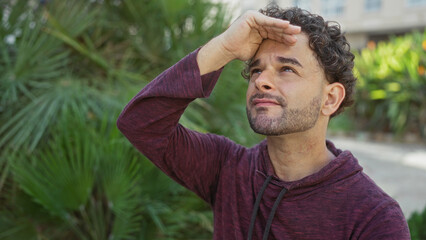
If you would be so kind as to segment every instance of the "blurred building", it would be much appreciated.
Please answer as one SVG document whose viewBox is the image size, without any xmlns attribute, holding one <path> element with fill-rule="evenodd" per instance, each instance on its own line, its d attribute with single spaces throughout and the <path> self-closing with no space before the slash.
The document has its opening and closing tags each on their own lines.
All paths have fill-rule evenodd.
<svg viewBox="0 0 426 240">
<path fill-rule="evenodd" d="M 293 6 L 298 6 L 307 10 L 313 13 L 319 14 L 327 20 L 334 20 L 340 23 L 348 38 L 353 48 L 362 48 L 366 46 L 369 41 L 374 41 L 387 40 L 389 36 L 405 34 L 414 30 L 418 30 L 423 31 L 426 27 L 426 0 L 277 0 L 273 1 L 269 0 L 220 0 L 226 2 L 230 2 L 235 10 L 237 16 L 249 9 L 259 9 L 264 7 L 271 2 L 276 2 L 280 7 Z"/>
</svg>

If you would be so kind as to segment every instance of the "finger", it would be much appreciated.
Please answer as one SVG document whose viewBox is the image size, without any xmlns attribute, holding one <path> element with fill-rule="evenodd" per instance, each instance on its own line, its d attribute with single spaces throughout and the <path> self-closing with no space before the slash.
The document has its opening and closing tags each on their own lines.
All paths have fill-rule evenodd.
<svg viewBox="0 0 426 240">
<path fill-rule="evenodd" d="M 289 25 L 289 27 L 285 29 L 281 28 L 265 26 L 264 27 L 267 32 L 279 34 L 283 34 L 292 35 L 299 34 L 301 32 L 301 28 L 297 26 L 291 25 Z"/>
<path fill-rule="evenodd" d="M 267 26 L 263 26 L 270 31 L 274 31 L 279 33 L 290 34 L 299 34 L 301 32 L 301 28 L 302 27 L 290 24 L 288 26 L 284 28 L 283 27 Z"/>
<path fill-rule="evenodd" d="M 283 41 L 290 45 L 292 45 L 296 44 L 297 40 L 297 37 L 293 35 L 283 35 L 282 37 Z"/>
<path fill-rule="evenodd" d="M 272 18 L 265 16 L 264 15 L 259 13 L 261 16 L 256 17 L 252 19 L 252 22 L 249 22 L 252 28 L 259 30 L 263 28 L 274 29 L 277 31 L 284 31 L 289 28 L 289 22 L 284 20 Z"/>
<path fill-rule="evenodd" d="M 286 33 L 291 34 L 297 34 L 301 32 L 301 27 L 299 26 L 294 25 L 290 24 L 288 28 L 286 29 Z"/>
<path fill-rule="evenodd" d="M 289 23 L 289 21 L 271 17 L 262 14 L 258 12 L 257 13 L 252 15 L 253 25 L 252 27 L 258 28 L 263 27 L 271 28 L 275 29 L 279 31 L 283 31 L 286 33 L 291 34 L 295 34 L 300 33 L 301 29 L 299 26 L 296 26 Z"/>
<path fill-rule="evenodd" d="M 297 36 L 288 34 L 278 33 L 274 33 L 268 32 L 268 37 L 266 38 L 279 42 L 283 43 L 287 45 L 294 45 L 297 41 Z"/>
<path fill-rule="evenodd" d="M 258 32 L 263 39 L 269 38 L 274 40 L 280 42 L 290 45 L 294 45 L 298 39 L 293 35 L 301 32 L 301 28 L 298 26 L 292 25 L 287 21 L 279 19 L 272 18 L 265 16 L 260 19 L 263 19 L 263 25 L 258 25 L 262 20 L 256 19 L 260 20 L 254 24 L 254 27 Z"/>
<path fill-rule="evenodd" d="M 296 43 L 297 39 L 297 37 L 293 34 L 289 34 L 285 31 L 281 29 L 277 29 L 276 27 L 266 27 L 262 28 L 258 31 L 259 33 L 262 37 L 264 39 L 268 38 L 276 41 L 285 43 L 286 44 L 293 45 Z"/>
</svg>

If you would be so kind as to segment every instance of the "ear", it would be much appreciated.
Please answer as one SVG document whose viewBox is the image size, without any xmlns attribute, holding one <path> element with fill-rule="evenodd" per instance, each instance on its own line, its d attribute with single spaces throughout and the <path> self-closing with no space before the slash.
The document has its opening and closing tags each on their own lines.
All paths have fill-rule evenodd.
<svg viewBox="0 0 426 240">
<path fill-rule="evenodd" d="M 324 91 L 325 96 L 324 103 L 321 111 L 323 115 L 327 116 L 331 116 L 334 112 L 336 112 L 345 97 L 345 89 L 343 85 L 340 83 L 336 82 L 334 83 L 328 84 L 325 88 L 325 93 Z"/>
</svg>

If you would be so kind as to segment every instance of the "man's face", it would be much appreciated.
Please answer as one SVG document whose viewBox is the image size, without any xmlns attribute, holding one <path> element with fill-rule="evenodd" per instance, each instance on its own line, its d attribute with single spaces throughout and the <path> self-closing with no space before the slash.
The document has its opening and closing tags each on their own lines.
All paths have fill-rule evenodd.
<svg viewBox="0 0 426 240">
<path fill-rule="evenodd" d="M 293 46 L 289 46 L 269 39 L 264 41 L 259 48 L 250 65 L 250 79 L 247 94 L 247 113 L 250 124 L 253 130 L 259 134 L 275 136 L 305 131 L 314 127 L 318 119 L 322 105 L 323 97 L 323 90 L 327 83 L 324 72 L 315 57 L 313 51 L 309 48 L 307 36 L 303 33 L 297 35 L 298 42 Z"/>
</svg>

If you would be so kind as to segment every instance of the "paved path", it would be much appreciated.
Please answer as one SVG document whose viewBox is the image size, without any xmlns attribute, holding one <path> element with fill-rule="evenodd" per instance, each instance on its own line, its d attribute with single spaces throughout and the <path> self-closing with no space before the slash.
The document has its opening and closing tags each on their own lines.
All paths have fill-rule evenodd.
<svg viewBox="0 0 426 240">
<path fill-rule="evenodd" d="M 367 174 L 386 192 L 392 197 L 397 200 L 407 218 L 415 211 L 422 211 L 426 206 L 426 145 L 402 144 L 369 142 L 346 138 L 338 137 L 330 137 L 337 147 L 343 150 L 350 150 L 357 158 Z"/>
</svg>

